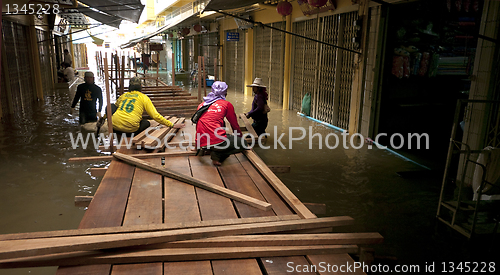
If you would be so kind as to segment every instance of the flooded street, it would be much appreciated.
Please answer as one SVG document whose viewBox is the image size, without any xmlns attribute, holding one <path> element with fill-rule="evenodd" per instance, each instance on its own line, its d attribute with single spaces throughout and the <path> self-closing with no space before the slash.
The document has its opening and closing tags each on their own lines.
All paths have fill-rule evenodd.
<svg viewBox="0 0 500 275">
<path fill-rule="evenodd" d="M 309 145 L 309 129 L 324 136 L 335 132 L 341 138 L 340 132 L 297 115 L 296 111 L 283 110 L 280 106 L 270 103 L 269 125 L 267 131 L 271 134 L 266 143 L 271 149 L 256 148 L 258 154 L 268 165 L 290 165 L 291 173 L 277 175 L 302 202 L 325 203 L 327 207 L 327 216 L 352 216 L 355 220 L 355 225 L 337 230 L 347 232 L 379 232 L 385 239 L 384 243 L 374 246 L 376 255 L 388 258 L 397 258 L 399 264 L 422 264 L 426 261 L 467 260 L 474 258 L 463 237 L 448 230 L 441 224 L 436 225 L 435 217 L 441 185 L 441 177 L 412 179 L 401 178 L 395 172 L 423 170 L 419 166 L 404 160 L 385 150 L 365 146 L 360 149 L 343 149 L 341 145 L 335 149 L 320 148 L 317 136 Z M 69 133 L 79 132 L 77 113 L 69 114 L 72 97 L 67 90 L 56 90 L 46 95 L 46 101 L 21 117 L 12 118 L 0 124 L 0 168 L 1 182 L 0 203 L 0 234 L 77 228 L 86 208 L 74 207 L 74 196 L 93 195 L 99 184 L 100 178 L 91 177 L 88 171 L 91 167 L 104 167 L 107 162 L 67 164 L 70 157 L 98 155 L 94 149 L 72 149 Z M 227 99 L 233 103 L 238 114 L 251 110 L 252 96 L 229 91 Z M 31 268 L 14 270 L 0 270 L 0 274 L 54 274 L 56 268 Z M 294 141 L 291 149 L 288 143 L 289 127 L 302 127 L 308 131 L 305 140 Z M 274 144 L 283 132 L 281 141 L 287 148 L 272 149 Z M 294 137 L 300 136 L 300 131 L 293 131 Z M 492 247 L 483 246 L 486 251 Z"/>
</svg>

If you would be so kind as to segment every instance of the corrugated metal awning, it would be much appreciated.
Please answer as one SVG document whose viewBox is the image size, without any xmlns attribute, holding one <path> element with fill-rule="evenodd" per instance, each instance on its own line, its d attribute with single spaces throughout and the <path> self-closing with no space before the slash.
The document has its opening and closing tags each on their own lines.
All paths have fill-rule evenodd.
<svg viewBox="0 0 500 275">
<path fill-rule="evenodd" d="M 122 19 L 131 21 L 137 23 L 139 22 L 139 19 L 144 8 L 144 5 L 141 4 L 140 0 L 80 0 L 78 1 L 92 8 Z M 77 7 L 78 10 L 82 9 L 82 7 Z"/>
</svg>

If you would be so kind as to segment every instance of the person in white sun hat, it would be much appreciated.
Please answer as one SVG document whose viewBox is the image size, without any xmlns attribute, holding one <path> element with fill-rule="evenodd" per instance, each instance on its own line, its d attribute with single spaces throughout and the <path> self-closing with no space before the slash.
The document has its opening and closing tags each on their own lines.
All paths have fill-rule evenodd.
<svg viewBox="0 0 500 275">
<path fill-rule="evenodd" d="M 255 95 L 252 104 L 252 108 L 249 112 L 245 114 L 247 118 L 252 118 L 253 122 L 252 126 L 256 132 L 259 136 L 265 132 L 268 124 L 268 113 L 270 109 L 267 104 L 268 96 L 267 89 L 263 82 L 261 78 L 255 78 L 254 82 L 246 87 L 252 87 L 252 90 Z"/>
</svg>

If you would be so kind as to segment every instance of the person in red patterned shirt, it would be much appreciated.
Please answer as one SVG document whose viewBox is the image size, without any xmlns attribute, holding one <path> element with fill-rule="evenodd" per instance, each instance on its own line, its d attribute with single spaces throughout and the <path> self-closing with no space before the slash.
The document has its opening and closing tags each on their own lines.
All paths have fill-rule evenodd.
<svg viewBox="0 0 500 275">
<path fill-rule="evenodd" d="M 226 99 L 228 85 L 224 82 L 216 81 L 211 86 L 212 91 L 204 98 L 204 102 L 199 105 L 198 109 L 206 105 L 210 105 L 208 109 L 199 119 L 196 125 L 196 139 L 197 148 L 207 149 L 211 151 L 211 158 L 214 165 L 220 166 L 223 161 L 232 154 L 238 153 L 248 148 L 246 141 L 242 138 L 242 134 L 238 124 L 236 115 L 232 104 Z M 225 128 L 224 118 L 227 118 L 233 130 L 234 135 L 226 134 Z"/>
</svg>

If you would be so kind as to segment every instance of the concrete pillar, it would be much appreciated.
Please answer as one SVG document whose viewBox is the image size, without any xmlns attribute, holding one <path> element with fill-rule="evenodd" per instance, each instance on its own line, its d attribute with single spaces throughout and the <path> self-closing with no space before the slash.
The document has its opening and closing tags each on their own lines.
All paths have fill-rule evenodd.
<svg viewBox="0 0 500 275">
<path fill-rule="evenodd" d="M 290 34 L 285 34 L 285 45 L 284 74 L 283 97 L 283 110 L 288 110 L 289 108 L 290 85 L 291 69 L 291 44 L 292 38 Z M 286 16 L 286 31 L 291 32 L 292 30 L 292 22 L 291 15 Z"/>
<path fill-rule="evenodd" d="M 249 29 L 245 35 L 245 79 L 245 83 L 244 94 L 247 95 L 251 95 L 252 93 L 252 88 L 246 87 L 246 85 L 249 85 L 253 83 L 253 52 L 254 54 L 253 45 L 254 44 L 253 37 L 254 31 L 253 29 Z"/>
</svg>

